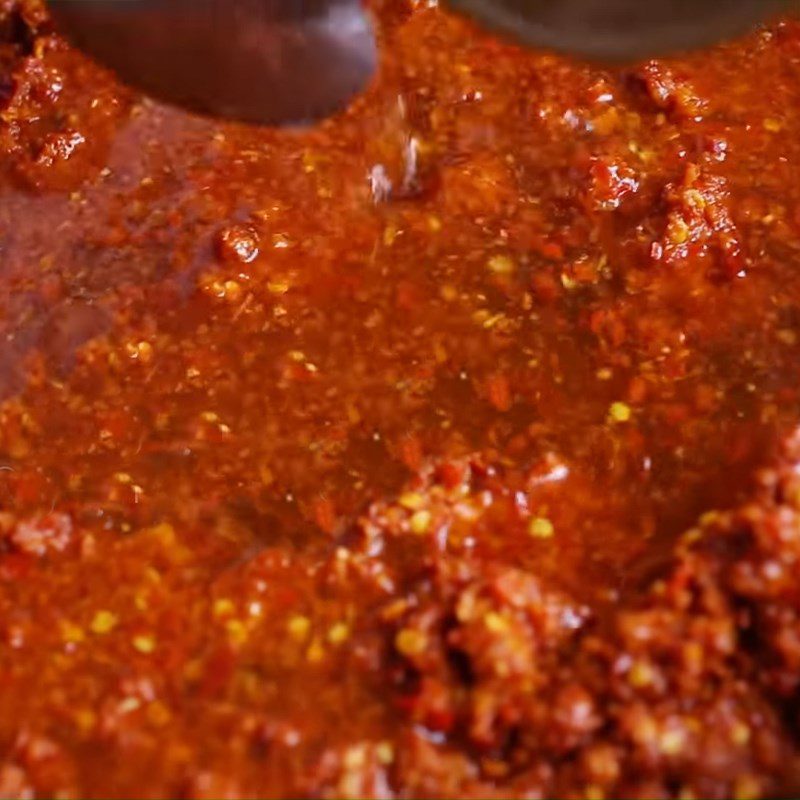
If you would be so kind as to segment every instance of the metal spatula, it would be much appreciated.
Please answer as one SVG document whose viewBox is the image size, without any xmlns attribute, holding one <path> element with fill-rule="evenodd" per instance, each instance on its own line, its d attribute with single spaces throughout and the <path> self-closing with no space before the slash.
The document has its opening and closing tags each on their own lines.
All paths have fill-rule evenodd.
<svg viewBox="0 0 800 800">
<path fill-rule="evenodd" d="M 359 0 L 49 0 L 56 21 L 78 46 L 118 72 L 122 79 L 160 98 L 203 113 L 266 124 L 298 123 L 316 120 L 344 106 L 370 80 L 376 65 L 376 47 L 370 20 Z M 793 0 L 442 0 L 450 9 L 472 16 L 487 26 L 526 44 L 607 60 L 620 60 L 688 49 L 738 33 L 769 14 L 793 4 Z"/>
<path fill-rule="evenodd" d="M 299 124 L 317 120 L 343 107 L 371 78 L 376 68 L 377 52 L 371 21 L 358 0 L 50 0 L 49 6 L 58 26 L 83 50 L 117 72 L 123 80 L 153 96 L 201 113 L 266 124 Z"/>
<path fill-rule="evenodd" d="M 448 7 L 473 17 L 484 24 L 525 44 L 607 61 L 617 61 L 658 56 L 711 44 L 741 33 L 770 15 L 797 4 L 791 0 L 442 0 Z"/>
</svg>

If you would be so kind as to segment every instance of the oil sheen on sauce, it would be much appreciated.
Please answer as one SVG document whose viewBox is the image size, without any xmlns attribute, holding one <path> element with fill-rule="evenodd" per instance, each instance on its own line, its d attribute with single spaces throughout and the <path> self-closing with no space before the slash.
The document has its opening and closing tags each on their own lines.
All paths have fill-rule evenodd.
<svg viewBox="0 0 800 800">
<path fill-rule="evenodd" d="M 0 797 L 17 797 L 661 797 L 758 798 L 797 791 L 800 660 L 800 403 L 800 23 L 787 18 L 731 44 L 681 58 L 607 69 L 515 48 L 422 1 L 375 2 L 383 60 L 377 82 L 345 113 L 311 130 L 265 130 L 201 119 L 135 96 L 55 35 L 39 0 L 0 0 Z"/>
</svg>

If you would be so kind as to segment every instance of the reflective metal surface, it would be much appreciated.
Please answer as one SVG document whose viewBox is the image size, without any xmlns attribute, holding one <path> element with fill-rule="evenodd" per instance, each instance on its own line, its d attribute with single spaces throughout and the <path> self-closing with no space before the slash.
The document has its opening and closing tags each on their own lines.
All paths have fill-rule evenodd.
<svg viewBox="0 0 800 800">
<path fill-rule="evenodd" d="M 796 0 L 441 0 L 447 7 L 475 18 L 484 24 L 525 44 L 588 57 L 615 61 L 662 55 L 710 44 L 741 33 L 776 12 L 797 5 Z"/>
<path fill-rule="evenodd" d="M 376 63 L 376 46 L 370 20 L 359 0 L 50 0 L 51 9 L 60 28 L 82 49 L 117 72 L 122 79 L 160 99 L 204 113 L 260 123 L 279 124 L 312 122 L 341 108 L 372 78 Z"/>
<path fill-rule="evenodd" d="M 156 97 L 207 114 L 266 124 L 310 123 L 340 109 L 371 80 L 376 64 L 376 46 L 370 20 L 360 0 L 50 0 L 52 11 L 63 31 L 80 47 L 117 72 L 122 79 Z M 775 12 L 796 5 L 799 0 L 442 0 L 448 9 L 474 17 L 484 25 L 527 45 L 614 61 L 661 55 L 712 43 L 741 32 Z"/>
</svg>

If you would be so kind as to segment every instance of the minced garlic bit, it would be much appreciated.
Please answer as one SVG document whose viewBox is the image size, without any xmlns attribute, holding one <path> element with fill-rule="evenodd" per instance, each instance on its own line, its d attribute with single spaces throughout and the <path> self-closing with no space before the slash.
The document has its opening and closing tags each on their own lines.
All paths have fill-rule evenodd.
<svg viewBox="0 0 800 800">
<path fill-rule="evenodd" d="M 489 630 L 495 633 L 502 633 L 509 629 L 509 625 L 507 619 L 501 614 L 490 610 L 484 617 L 484 624 Z"/>
<path fill-rule="evenodd" d="M 632 415 L 632 410 L 626 403 L 618 401 L 611 404 L 609 411 L 609 420 L 616 423 L 623 423 L 629 421 Z"/>
<path fill-rule="evenodd" d="M 153 353 L 153 347 L 148 341 L 140 341 L 135 343 L 130 343 L 126 345 L 126 349 L 129 356 L 132 360 L 137 360 L 143 363 L 147 363 L 152 359 Z"/>
<path fill-rule="evenodd" d="M 156 644 L 153 635 L 136 635 L 132 641 L 133 647 L 139 652 L 143 654 L 151 654 L 155 649 Z"/>
<path fill-rule="evenodd" d="M 349 627 L 346 622 L 340 621 L 331 626 L 327 634 L 328 641 L 332 644 L 339 644 L 345 641 L 349 637 L 350 631 Z"/>
<path fill-rule="evenodd" d="M 386 765 L 391 764 L 394 760 L 395 755 L 394 752 L 394 748 L 391 742 L 387 741 L 383 741 L 376 744 L 375 751 L 379 763 Z"/>
<path fill-rule="evenodd" d="M 529 534 L 534 537 L 544 539 L 551 538 L 555 532 L 553 524 L 549 519 L 542 517 L 535 517 L 530 520 L 528 528 Z"/>
<path fill-rule="evenodd" d="M 118 619 L 115 614 L 107 610 L 99 610 L 95 615 L 90 624 L 90 628 L 93 633 L 102 635 L 108 633 L 117 625 Z"/>
<path fill-rule="evenodd" d="M 512 259 L 505 255 L 495 255 L 488 260 L 487 265 L 490 271 L 499 275 L 507 275 L 512 273 L 515 269 L 515 265 Z"/>
<path fill-rule="evenodd" d="M 681 730 L 671 730 L 663 733 L 659 740 L 659 745 L 661 752 L 667 755 L 676 755 L 682 751 L 686 743 L 686 734 Z"/>
<path fill-rule="evenodd" d="M 395 637 L 395 647 L 400 654 L 408 657 L 420 654 L 427 648 L 427 637 L 423 632 L 412 628 L 404 628 L 399 631 Z"/>
<path fill-rule="evenodd" d="M 213 613 L 215 617 L 227 616 L 233 614 L 236 609 L 232 600 L 228 598 L 219 598 L 214 601 L 213 608 Z"/>
<path fill-rule="evenodd" d="M 411 531 L 415 534 L 420 535 L 424 534 L 429 529 L 432 517 L 430 512 L 426 510 L 418 510 L 412 516 L 410 522 Z"/>
<path fill-rule="evenodd" d="M 311 622 L 308 617 L 300 615 L 295 615 L 290 617 L 287 623 L 287 630 L 292 637 L 300 641 L 306 639 L 311 627 Z"/>
<path fill-rule="evenodd" d="M 273 294 L 281 295 L 285 294 L 290 290 L 290 286 L 288 282 L 279 280 L 268 281 L 267 285 L 268 291 Z"/>
<path fill-rule="evenodd" d="M 628 673 L 628 680 L 631 685 L 636 688 L 642 688 L 651 685 L 655 679 L 655 673 L 651 665 L 645 661 L 639 660 L 633 663 Z"/>
<path fill-rule="evenodd" d="M 409 510 L 418 510 L 424 505 L 424 498 L 421 494 L 414 492 L 408 492 L 401 495 L 399 500 L 400 505 Z"/>
<path fill-rule="evenodd" d="M 225 629 L 232 643 L 239 645 L 243 644 L 248 635 L 248 629 L 242 621 L 238 619 L 230 619 L 225 624 Z"/>
</svg>

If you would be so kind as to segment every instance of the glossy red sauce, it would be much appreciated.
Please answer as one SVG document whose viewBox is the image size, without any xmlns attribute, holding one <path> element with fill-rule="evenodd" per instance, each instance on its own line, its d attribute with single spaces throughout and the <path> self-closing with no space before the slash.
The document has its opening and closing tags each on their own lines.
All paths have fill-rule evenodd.
<svg viewBox="0 0 800 800">
<path fill-rule="evenodd" d="M 685 58 L 607 70 L 509 46 L 426 4 L 389 0 L 376 7 L 384 58 L 377 83 L 348 112 L 309 131 L 270 131 L 199 119 L 136 97 L 54 35 L 39 0 L 0 1 L 0 797 L 504 796 L 734 798 L 791 795 L 799 789 L 800 575 L 800 446 L 791 435 L 800 418 L 800 23 L 784 19 L 736 43 Z"/>
</svg>

